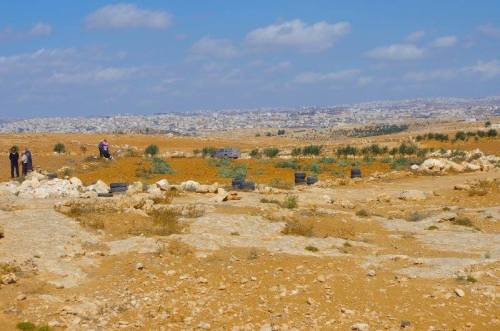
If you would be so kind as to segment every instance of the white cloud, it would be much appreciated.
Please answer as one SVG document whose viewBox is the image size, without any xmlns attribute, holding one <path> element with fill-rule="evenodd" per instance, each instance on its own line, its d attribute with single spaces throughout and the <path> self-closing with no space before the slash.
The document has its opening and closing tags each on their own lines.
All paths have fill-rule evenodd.
<svg viewBox="0 0 500 331">
<path fill-rule="evenodd" d="M 422 58 L 425 54 L 425 50 L 414 45 L 410 44 L 394 44 L 389 46 L 379 47 L 374 49 L 367 52 L 366 55 L 372 58 L 386 60 L 413 60 Z"/>
<path fill-rule="evenodd" d="M 68 84 L 80 84 L 89 83 L 110 82 L 123 80 L 131 77 L 135 74 L 139 72 L 139 68 L 129 67 L 125 68 L 110 67 L 102 68 L 89 71 L 72 72 L 66 73 L 68 72 L 56 73 L 49 78 L 49 82 Z"/>
<path fill-rule="evenodd" d="M 265 70 L 267 73 L 271 73 L 280 71 L 284 71 L 290 68 L 292 64 L 290 61 L 282 61 L 269 67 Z"/>
<path fill-rule="evenodd" d="M 90 29 L 111 28 L 115 29 L 126 28 L 135 28 L 140 27 L 156 29 L 163 29 L 167 27 L 171 24 L 171 15 L 164 11 L 157 11 L 142 9 L 132 4 L 115 4 L 105 6 L 88 15 L 85 20 L 86 27 Z"/>
<path fill-rule="evenodd" d="M 230 40 L 226 39 L 216 39 L 208 37 L 203 37 L 203 38 L 194 43 L 191 48 L 191 53 L 195 56 L 207 57 L 224 58 L 230 58 L 236 56 L 238 53 L 237 49 L 235 48 Z"/>
<path fill-rule="evenodd" d="M 449 36 L 445 36 L 437 38 L 431 43 L 431 47 L 437 48 L 441 48 L 450 47 L 456 44 L 457 40 L 458 40 L 456 36 L 451 35 Z"/>
<path fill-rule="evenodd" d="M 47 36 L 51 34 L 53 29 L 51 25 L 47 23 L 42 22 L 38 22 L 32 26 L 30 30 L 15 30 L 9 27 L 6 27 L 0 30 L 0 40 L 13 40 L 26 38 L 33 37 L 38 37 Z"/>
<path fill-rule="evenodd" d="M 322 21 L 309 25 L 296 18 L 295 20 L 274 24 L 256 29 L 247 33 L 246 40 L 249 45 L 256 47 L 272 48 L 279 47 L 295 47 L 302 51 L 309 52 L 321 51 L 332 47 L 338 39 L 350 32 L 351 26 L 349 22 L 340 22 L 332 24 Z"/>
<path fill-rule="evenodd" d="M 443 81 L 450 80 L 454 78 L 458 75 L 458 71 L 453 69 L 437 69 L 435 70 L 415 72 L 410 72 L 405 75 L 404 79 L 416 82 L 436 81 L 437 80 Z"/>
<path fill-rule="evenodd" d="M 478 30 L 483 33 L 489 36 L 497 38 L 500 38 L 500 27 L 496 27 L 490 24 L 486 24 L 488 25 L 483 25 L 478 27 Z"/>
<path fill-rule="evenodd" d="M 421 30 L 419 30 L 412 33 L 411 33 L 405 38 L 406 42 L 411 43 L 415 43 L 425 36 L 425 31 Z"/>
<path fill-rule="evenodd" d="M 313 83 L 337 81 L 352 79 L 358 76 L 361 70 L 353 69 L 348 69 L 340 71 L 327 73 L 305 72 L 300 74 L 295 77 L 294 82 L 304 84 L 309 84 Z"/>
<path fill-rule="evenodd" d="M 47 36 L 51 34 L 52 32 L 52 26 L 49 24 L 41 22 L 39 22 L 34 25 L 29 32 L 30 35 L 33 36 Z"/>
<path fill-rule="evenodd" d="M 0 56 L 0 72 L 9 72 L 30 71 L 34 73 L 51 68 L 58 68 L 66 66 L 70 57 L 74 57 L 77 53 L 75 49 L 71 48 L 63 49 L 43 49 L 43 48 L 30 53 L 24 53 L 7 56 Z"/>
<path fill-rule="evenodd" d="M 487 78 L 492 78 L 498 75 L 500 75 L 500 62 L 496 60 L 493 60 L 488 62 L 478 61 L 474 66 L 466 67 L 465 70 L 470 72 L 477 73 Z"/>
<path fill-rule="evenodd" d="M 374 80 L 374 78 L 369 76 L 365 76 L 363 77 L 359 77 L 357 81 L 357 85 L 360 86 L 365 86 L 373 82 Z"/>
</svg>

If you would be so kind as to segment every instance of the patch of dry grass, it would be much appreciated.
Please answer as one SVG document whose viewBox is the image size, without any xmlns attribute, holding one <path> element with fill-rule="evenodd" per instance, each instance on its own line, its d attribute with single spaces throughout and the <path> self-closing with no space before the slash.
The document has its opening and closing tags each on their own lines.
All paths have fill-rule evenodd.
<svg viewBox="0 0 500 331">
<path fill-rule="evenodd" d="M 183 241 L 175 240 L 171 240 L 168 245 L 168 246 L 167 250 L 169 254 L 180 257 L 188 256 L 193 254 L 193 250 L 192 250 L 191 246 L 182 242 Z"/>
</svg>

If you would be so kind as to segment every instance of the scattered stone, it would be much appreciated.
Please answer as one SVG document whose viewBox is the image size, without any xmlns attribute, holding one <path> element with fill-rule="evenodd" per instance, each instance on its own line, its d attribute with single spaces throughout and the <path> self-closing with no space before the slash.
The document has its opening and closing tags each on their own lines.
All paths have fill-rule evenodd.
<svg viewBox="0 0 500 331">
<path fill-rule="evenodd" d="M 200 322 L 197 327 L 200 329 L 207 330 L 209 330 L 211 327 L 209 323 L 205 322 Z"/>
<path fill-rule="evenodd" d="M 320 275 L 317 277 L 317 281 L 322 283 L 326 281 L 326 279 L 324 275 Z"/>
<path fill-rule="evenodd" d="M 160 181 L 156 182 L 156 184 L 162 191 L 166 191 L 170 190 L 170 186 L 168 180 L 166 179 L 161 179 Z"/>
<path fill-rule="evenodd" d="M 138 270 L 143 270 L 144 268 L 144 267 L 143 263 L 138 262 L 137 264 L 136 262 L 135 268 Z"/>
<path fill-rule="evenodd" d="M 183 182 L 180 185 L 181 189 L 184 191 L 192 192 L 196 192 L 199 189 L 200 185 L 198 182 L 190 180 Z"/>
<path fill-rule="evenodd" d="M 19 294 L 16 298 L 17 301 L 21 301 L 26 300 L 27 296 L 24 294 Z"/>
<path fill-rule="evenodd" d="M 426 195 L 424 192 L 417 190 L 405 190 L 400 193 L 398 198 L 405 201 L 419 201 L 424 200 L 426 199 Z"/>
<path fill-rule="evenodd" d="M 2 284 L 6 285 L 13 284 L 17 282 L 17 278 L 15 274 L 13 273 L 9 273 L 7 274 L 2 276 L 1 280 L 2 282 Z"/>
<path fill-rule="evenodd" d="M 369 329 L 369 325 L 365 323 L 356 323 L 351 326 L 351 330 L 356 331 L 368 331 Z"/>
<path fill-rule="evenodd" d="M 463 297 L 465 296 L 465 292 L 461 289 L 457 288 L 454 291 L 454 293 L 457 294 L 455 295 L 459 297 Z"/>
<path fill-rule="evenodd" d="M 372 277 L 376 276 L 376 271 L 374 270 L 370 270 L 367 272 L 367 276 Z"/>
<path fill-rule="evenodd" d="M 400 323 L 400 327 L 402 328 L 406 328 L 411 326 L 411 322 L 407 320 L 402 320 Z"/>
</svg>

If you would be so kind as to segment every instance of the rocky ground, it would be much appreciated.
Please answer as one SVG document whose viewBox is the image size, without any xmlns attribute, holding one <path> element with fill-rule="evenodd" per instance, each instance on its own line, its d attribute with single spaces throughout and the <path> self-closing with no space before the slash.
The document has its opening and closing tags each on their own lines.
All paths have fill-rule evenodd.
<svg viewBox="0 0 500 331">
<path fill-rule="evenodd" d="M 95 196 L 105 184 L 85 187 L 75 179 L 50 184 L 41 178 L 25 184 L 4 184 L 0 196 L 0 324 L 3 330 L 15 329 L 18 322 L 26 321 L 55 330 L 113 330 L 117 329 L 166 330 L 220 329 L 249 330 L 498 330 L 500 326 L 498 291 L 500 272 L 500 169 L 442 175 L 435 163 L 432 171 L 418 171 L 414 174 L 399 174 L 297 187 L 291 191 L 260 187 L 256 191 L 229 193 L 224 188 L 188 182 L 171 186 L 166 181 L 147 187 L 134 183 L 126 193 L 109 198 Z"/>
</svg>

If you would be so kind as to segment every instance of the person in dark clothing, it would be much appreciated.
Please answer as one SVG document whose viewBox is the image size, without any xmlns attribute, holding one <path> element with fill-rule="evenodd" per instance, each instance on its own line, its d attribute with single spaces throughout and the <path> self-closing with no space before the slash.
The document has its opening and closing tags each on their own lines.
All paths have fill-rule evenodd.
<svg viewBox="0 0 500 331">
<path fill-rule="evenodd" d="M 12 147 L 10 151 L 9 155 L 11 170 L 11 178 L 14 178 L 19 177 L 19 163 L 18 165 L 19 158 L 19 154 L 16 147 Z"/>
<path fill-rule="evenodd" d="M 107 159 L 112 159 L 111 155 L 109 151 L 109 144 L 106 139 L 105 139 L 101 141 L 98 146 L 100 155 L 100 157 L 103 157 Z"/>
<path fill-rule="evenodd" d="M 22 172 L 23 176 L 26 176 L 28 173 L 29 172 L 33 171 L 33 168 L 32 155 L 29 149 L 26 146 L 24 153 L 23 152 L 21 157 L 22 167 Z"/>
</svg>

